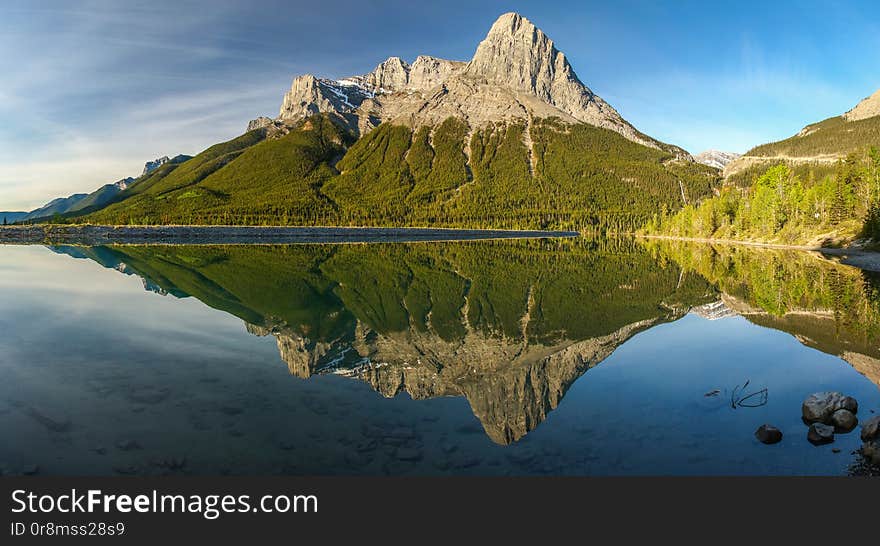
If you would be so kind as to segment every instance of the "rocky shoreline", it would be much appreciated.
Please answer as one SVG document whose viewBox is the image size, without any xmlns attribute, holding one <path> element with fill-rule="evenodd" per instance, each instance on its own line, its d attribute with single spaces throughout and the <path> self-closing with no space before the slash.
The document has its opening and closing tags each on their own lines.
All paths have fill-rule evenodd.
<svg viewBox="0 0 880 546">
<path fill-rule="evenodd" d="M 121 244 L 149 244 L 154 245 L 199 244 L 203 245 L 234 244 L 356 243 L 383 242 L 415 242 L 538 238 L 578 237 L 580 233 L 565 231 L 449 229 L 431 228 L 318 227 L 199 226 L 111 226 L 89 225 L 21 225 L 0 227 L 0 244 L 63 244 L 86 245 Z"/>
</svg>

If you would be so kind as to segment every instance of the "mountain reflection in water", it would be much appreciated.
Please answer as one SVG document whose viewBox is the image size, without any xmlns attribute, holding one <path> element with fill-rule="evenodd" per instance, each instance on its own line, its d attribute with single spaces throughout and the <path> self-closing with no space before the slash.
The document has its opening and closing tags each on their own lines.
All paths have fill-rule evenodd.
<svg viewBox="0 0 880 546">
<path fill-rule="evenodd" d="M 880 386 L 880 311 L 875 280 L 868 274 L 801 252 L 612 239 L 406 244 L 264 246 L 157 246 L 53 247 L 54 251 L 92 260 L 125 273 L 141 276 L 145 289 L 178 297 L 190 296 L 242 319 L 249 333 L 275 337 L 281 357 L 293 375 L 305 379 L 317 374 L 338 374 L 364 381 L 386 398 L 405 392 L 414 399 L 462 395 L 492 441 L 504 445 L 518 441 L 548 418 L 577 379 L 637 333 L 693 312 L 711 320 L 740 315 L 756 324 L 788 332 L 808 346 L 841 357 L 876 384 Z"/>
<path fill-rule="evenodd" d="M 146 289 L 179 297 L 191 296 L 244 320 L 248 331 L 259 336 L 275 336 L 281 357 L 293 375 L 303 378 L 328 372 L 362 379 L 387 398 L 404 391 L 415 399 L 464 395 L 490 438 L 501 445 L 514 442 L 539 425 L 558 404 L 572 383 L 634 334 L 657 323 L 681 318 L 692 306 L 718 299 L 712 287 L 697 275 L 683 276 L 677 265 L 660 265 L 631 241 L 613 240 L 597 242 L 545 241 L 490 243 L 264 246 L 54 247 L 55 251 L 88 258 L 125 273 L 140 275 Z"/>
</svg>

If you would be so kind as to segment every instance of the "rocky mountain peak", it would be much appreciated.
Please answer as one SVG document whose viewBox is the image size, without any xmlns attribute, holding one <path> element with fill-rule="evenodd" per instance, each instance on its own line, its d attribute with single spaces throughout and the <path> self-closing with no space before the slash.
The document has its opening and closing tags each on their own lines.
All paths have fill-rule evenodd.
<svg viewBox="0 0 880 546">
<path fill-rule="evenodd" d="M 505 121 L 555 117 L 567 123 L 581 122 L 612 130 L 633 141 L 652 148 L 660 148 L 661 144 L 636 130 L 612 107 L 580 81 L 563 53 L 557 50 L 553 41 L 530 21 L 517 13 L 505 13 L 496 20 L 468 63 L 446 60 L 424 55 L 417 57 L 411 65 L 399 57 L 389 57 L 368 74 L 333 80 L 307 75 L 295 78 L 283 101 L 278 118 L 282 122 L 294 121 L 319 112 L 345 114 L 362 133 L 371 130 L 377 123 L 390 122 L 413 126 L 436 125 L 451 117 L 459 118 L 474 127 Z M 690 159 L 690 155 L 677 147 L 664 146 L 680 157 Z M 267 124 L 265 119 L 257 119 L 248 128 Z"/>
<path fill-rule="evenodd" d="M 146 175 L 153 171 L 171 160 L 168 156 L 164 156 L 154 160 L 146 162 L 141 176 Z"/>
<path fill-rule="evenodd" d="M 405 89 L 408 82 L 410 70 L 410 65 L 399 57 L 393 56 L 382 62 L 370 73 L 363 77 L 363 83 L 370 88 L 379 93 L 399 91 Z"/>
<path fill-rule="evenodd" d="M 552 40 L 527 19 L 515 13 L 508 13 L 499 17 L 489 31 L 486 37 L 479 45 L 466 70 L 470 74 L 482 76 L 491 82 L 500 84 L 511 89 L 532 93 L 541 98 L 550 98 L 552 91 L 552 85 L 557 76 L 557 70 L 561 72 L 560 76 L 571 76 L 571 70 L 563 55 L 557 51 Z"/>
<path fill-rule="evenodd" d="M 856 121 L 873 117 L 880 116 L 880 89 L 872 95 L 864 99 L 855 107 L 842 116 L 848 121 Z"/>
<path fill-rule="evenodd" d="M 694 160 L 699 163 L 722 170 L 730 163 L 738 158 L 742 155 L 736 153 L 709 149 L 694 156 Z"/>
</svg>

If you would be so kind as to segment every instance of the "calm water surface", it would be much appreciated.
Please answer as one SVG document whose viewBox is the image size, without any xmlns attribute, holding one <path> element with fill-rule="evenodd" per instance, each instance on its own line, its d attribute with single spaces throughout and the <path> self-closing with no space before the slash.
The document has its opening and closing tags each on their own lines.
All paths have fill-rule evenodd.
<svg viewBox="0 0 880 546">
<path fill-rule="evenodd" d="M 77 475 L 148 474 L 383 474 L 567 475 L 846 474 L 857 460 L 858 432 L 838 435 L 835 444 L 815 448 L 807 442 L 799 407 L 806 394 L 835 389 L 858 398 L 862 420 L 880 409 L 880 283 L 867 274 L 803 253 L 616 241 L 569 240 L 354 245 L 89 247 L 0 246 L 0 387 L 0 464 L 5 472 Z M 782 428 L 786 438 L 774 447 L 757 443 L 752 432 L 764 422 Z"/>
</svg>

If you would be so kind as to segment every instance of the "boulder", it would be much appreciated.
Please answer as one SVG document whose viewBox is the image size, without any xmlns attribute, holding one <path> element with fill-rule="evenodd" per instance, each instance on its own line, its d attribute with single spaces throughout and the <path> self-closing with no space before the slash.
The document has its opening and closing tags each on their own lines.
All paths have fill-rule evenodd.
<svg viewBox="0 0 880 546">
<path fill-rule="evenodd" d="M 834 429 L 832 426 L 821 423 L 813 423 L 810 427 L 808 433 L 808 440 L 815 445 L 821 445 L 830 443 L 834 441 Z"/>
<path fill-rule="evenodd" d="M 863 456 L 874 465 L 880 465 L 880 439 L 873 439 L 875 440 L 868 441 L 863 444 L 862 451 Z"/>
<path fill-rule="evenodd" d="M 756 438 L 763 444 L 774 444 L 779 442 L 782 440 L 783 434 L 778 428 L 768 424 L 764 424 L 757 429 L 755 433 Z"/>
<path fill-rule="evenodd" d="M 880 438 L 880 414 L 870 419 L 862 425 L 861 435 L 861 439 L 866 442 L 872 440 Z"/>
<path fill-rule="evenodd" d="M 802 405 L 802 415 L 804 420 L 808 423 L 813 423 L 818 422 L 826 424 L 831 424 L 831 420 L 834 413 L 838 410 L 845 409 L 856 415 L 858 408 L 858 403 L 853 397 L 846 396 L 839 392 L 820 392 L 812 394 L 805 399 Z"/>
<path fill-rule="evenodd" d="M 839 409 L 832 414 L 831 423 L 837 432 L 848 432 L 854 429 L 858 425 L 858 420 L 853 413 L 846 409 Z"/>
</svg>

